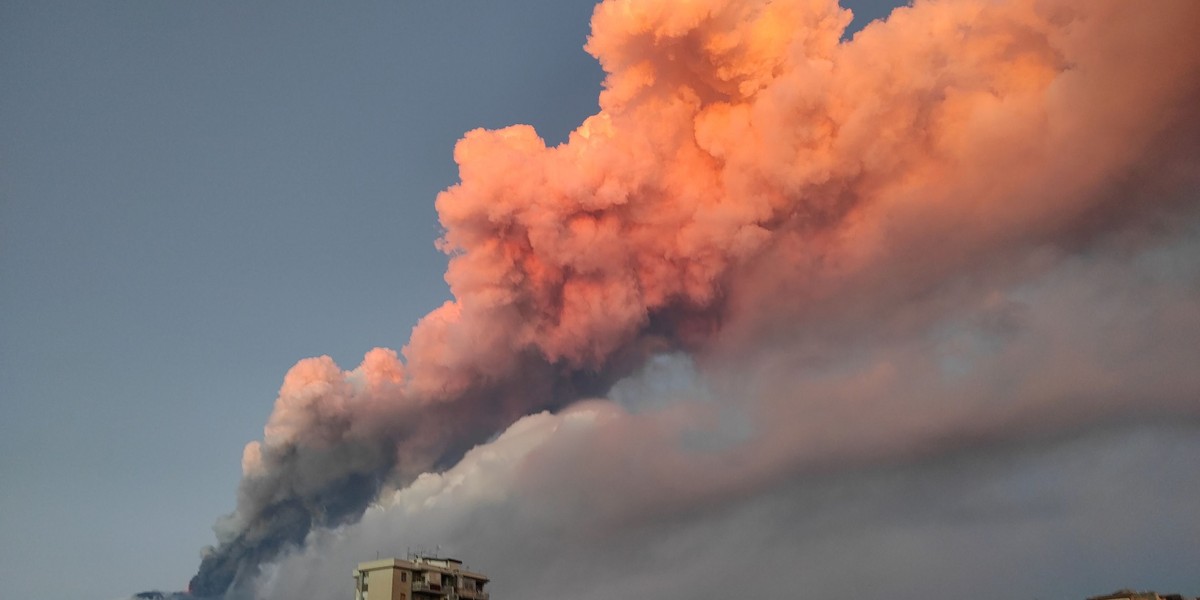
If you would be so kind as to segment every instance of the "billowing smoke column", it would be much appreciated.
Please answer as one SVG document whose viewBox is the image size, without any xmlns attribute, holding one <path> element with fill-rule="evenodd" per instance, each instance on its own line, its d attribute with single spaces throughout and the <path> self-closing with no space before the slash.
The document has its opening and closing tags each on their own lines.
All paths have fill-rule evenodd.
<svg viewBox="0 0 1200 600">
<path fill-rule="evenodd" d="M 599 113 L 586 120 L 563 145 L 548 148 L 530 126 L 468 132 L 454 150 L 462 180 L 436 199 L 450 263 L 446 277 L 455 299 L 421 319 L 402 353 L 373 349 L 358 368 L 344 372 L 327 357 L 302 360 L 287 375 L 262 440 L 246 446 L 236 511 L 217 524 L 219 545 L 206 555 L 190 589 L 197 597 L 221 596 L 256 574 L 258 565 L 303 540 L 310 530 L 356 520 L 383 488 L 403 485 L 423 471 L 442 468 L 521 416 L 601 392 L 651 354 L 671 349 L 702 353 L 715 342 L 750 335 L 731 326 L 732 315 L 760 310 L 786 315 L 799 301 L 850 288 L 838 282 L 891 277 L 914 289 L 944 273 L 1015 245 L 1084 242 L 1131 215 L 1147 214 L 1181 197 L 1170 193 L 1130 200 L 1109 190 L 1143 172 L 1195 155 L 1195 132 L 1174 129 L 1200 106 L 1200 3 L 1190 0 L 1148 3 L 1052 0 L 918 2 L 845 42 L 839 40 L 851 16 L 833 0 L 608 0 L 597 6 L 587 47 L 607 72 Z M 904 238 L 911 230 L 938 233 L 937 241 Z M 768 298 L 778 288 L 796 295 Z M 899 260 L 877 260 L 892 251 Z"/>
</svg>

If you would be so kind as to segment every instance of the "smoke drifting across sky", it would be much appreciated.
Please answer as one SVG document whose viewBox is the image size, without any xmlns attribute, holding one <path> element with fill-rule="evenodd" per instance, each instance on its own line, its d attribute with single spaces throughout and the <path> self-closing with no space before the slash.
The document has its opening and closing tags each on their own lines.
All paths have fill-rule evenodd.
<svg viewBox="0 0 1200 600">
<path fill-rule="evenodd" d="M 498 578 L 497 590 L 525 599 L 740 594 L 734 575 L 765 565 L 776 574 L 764 589 L 791 597 L 795 589 L 928 596 L 933 580 L 962 591 L 1003 582 L 996 564 L 1028 565 L 1028 547 L 1102 561 L 1104 548 L 1139 547 L 1138 528 L 1158 526 L 1168 575 L 1200 554 L 1195 469 L 1200 450 L 1200 197 L 1200 5 L 1195 2 L 920 1 L 842 41 L 850 13 L 827 0 L 604 1 L 596 7 L 587 47 L 607 73 L 599 109 L 561 145 L 549 148 L 528 125 L 468 132 L 455 149 L 461 181 L 436 198 L 454 298 L 419 321 L 403 351 L 372 349 L 359 367 L 345 372 L 328 357 L 304 359 L 288 372 L 262 440 L 246 446 L 236 511 L 217 524 L 218 545 L 207 553 L 191 588 L 199 596 L 290 598 L 342 594 L 349 563 L 409 546 L 442 543 Z M 1137 500 L 1104 498 L 1109 461 L 1127 462 L 1121 473 L 1153 488 Z M 967 564 L 961 549 L 996 543 Z"/>
</svg>

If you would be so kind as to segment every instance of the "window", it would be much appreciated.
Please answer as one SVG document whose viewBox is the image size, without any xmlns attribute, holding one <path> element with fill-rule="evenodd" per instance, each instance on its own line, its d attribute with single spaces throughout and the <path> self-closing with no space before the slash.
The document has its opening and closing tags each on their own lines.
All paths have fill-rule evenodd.
<svg viewBox="0 0 1200 600">
<path fill-rule="evenodd" d="M 400 578 L 401 582 L 406 582 L 407 580 L 407 572 L 405 571 L 401 571 L 400 574 Z"/>
</svg>

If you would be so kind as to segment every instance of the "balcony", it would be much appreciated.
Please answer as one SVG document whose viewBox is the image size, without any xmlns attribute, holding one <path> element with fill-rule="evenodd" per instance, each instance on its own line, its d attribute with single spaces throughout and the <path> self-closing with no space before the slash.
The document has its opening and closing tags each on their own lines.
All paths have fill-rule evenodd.
<svg viewBox="0 0 1200 600">
<path fill-rule="evenodd" d="M 478 591 L 472 588 L 458 588 L 456 591 L 459 597 L 465 600 L 489 600 L 489 592 Z"/>
<path fill-rule="evenodd" d="M 449 585 L 445 586 L 435 583 L 418 580 L 411 581 L 411 589 L 414 594 L 421 593 L 442 596 L 453 599 L 468 600 L 490 600 L 490 594 L 487 592 L 465 587 L 456 588 Z"/>
<path fill-rule="evenodd" d="M 414 593 L 419 592 L 427 592 L 435 594 L 442 594 L 442 587 L 440 584 L 414 580 L 411 585 L 411 588 Z"/>
</svg>

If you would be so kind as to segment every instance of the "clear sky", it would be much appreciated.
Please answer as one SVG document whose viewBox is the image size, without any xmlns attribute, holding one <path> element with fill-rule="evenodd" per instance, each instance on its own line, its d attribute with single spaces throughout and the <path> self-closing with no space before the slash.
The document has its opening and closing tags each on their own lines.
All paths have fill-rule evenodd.
<svg viewBox="0 0 1200 600">
<path fill-rule="evenodd" d="M 349 369 L 373 346 L 401 347 L 419 318 L 449 297 L 433 199 L 458 178 L 451 150 L 465 131 L 528 122 L 552 145 L 596 111 L 602 71 L 582 49 L 593 4 L 585 0 L 498 2 L 371 1 L 362 3 L 187 1 L 80 2 L 0 0 L 0 598 L 116 598 L 145 589 L 180 589 L 195 571 L 200 547 L 213 543 L 212 522 L 232 509 L 244 443 L 259 438 L 284 374 L 299 358 L 326 354 Z M 885 14 L 891 2 L 845 1 L 864 20 Z M 70 578 L 57 576 L 51 566 L 68 563 L 76 570 Z"/>
</svg>

